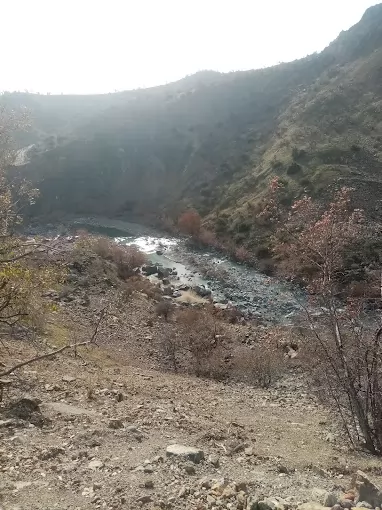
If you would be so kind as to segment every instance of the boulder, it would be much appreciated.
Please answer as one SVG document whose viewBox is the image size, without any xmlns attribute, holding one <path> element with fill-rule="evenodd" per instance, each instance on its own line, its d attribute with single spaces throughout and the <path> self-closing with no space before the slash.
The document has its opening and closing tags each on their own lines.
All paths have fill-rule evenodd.
<svg viewBox="0 0 382 510">
<path fill-rule="evenodd" d="M 148 276 L 154 275 L 154 274 L 158 273 L 158 266 L 154 265 L 146 265 L 142 267 L 142 272 Z"/>
<path fill-rule="evenodd" d="M 158 275 L 158 277 L 162 279 L 164 278 L 168 278 L 171 273 L 172 273 L 172 269 L 171 268 L 159 267 L 157 269 Z"/>
<path fill-rule="evenodd" d="M 163 294 L 166 296 L 172 296 L 173 294 L 173 288 L 170 286 L 166 287 L 164 287 L 163 290 Z"/>
<path fill-rule="evenodd" d="M 40 402 L 39 400 L 25 397 L 14 401 L 13 401 L 5 412 L 5 416 L 11 418 L 15 418 L 26 421 L 36 426 L 41 427 L 48 421 L 42 414 L 39 406 Z"/>
<path fill-rule="evenodd" d="M 202 285 L 196 285 L 192 288 L 195 292 L 197 294 L 201 297 L 209 297 L 211 294 L 211 290 Z"/>
<path fill-rule="evenodd" d="M 199 463 L 204 457 L 204 452 L 199 449 L 178 444 L 174 444 L 168 446 L 166 450 L 166 455 L 169 457 L 177 457 L 189 460 L 195 463 Z"/>
<path fill-rule="evenodd" d="M 382 495 L 381 491 L 368 477 L 364 472 L 359 470 L 352 476 L 352 488 L 355 488 L 358 492 L 359 496 L 358 501 L 369 503 L 373 507 L 380 507 L 382 502 Z"/>
</svg>

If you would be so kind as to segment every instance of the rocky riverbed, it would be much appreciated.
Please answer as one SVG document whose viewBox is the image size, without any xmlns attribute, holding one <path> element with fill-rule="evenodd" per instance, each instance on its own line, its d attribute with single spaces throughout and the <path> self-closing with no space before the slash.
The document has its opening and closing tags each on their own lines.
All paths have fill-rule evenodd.
<svg viewBox="0 0 382 510">
<path fill-rule="evenodd" d="M 216 305 L 221 307 L 232 306 L 238 309 L 245 317 L 257 319 L 264 323 L 277 323 L 286 324 L 291 323 L 299 312 L 301 302 L 305 300 L 304 293 L 298 288 L 262 273 L 255 268 L 234 262 L 218 253 L 211 251 L 199 251 L 188 245 L 184 238 L 177 238 L 149 227 L 120 220 L 113 220 L 89 218 L 77 218 L 65 224 L 44 226 L 29 230 L 31 234 L 42 233 L 52 236 L 59 234 L 66 235 L 82 229 L 112 237 L 124 244 L 134 244 L 147 254 L 151 266 L 146 273 L 150 277 L 158 277 L 167 287 L 166 293 L 171 297 L 179 298 L 182 293 L 190 289 L 202 298 L 211 299 Z M 157 268 L 165 268 L 158 272 Z"/>
</svg>

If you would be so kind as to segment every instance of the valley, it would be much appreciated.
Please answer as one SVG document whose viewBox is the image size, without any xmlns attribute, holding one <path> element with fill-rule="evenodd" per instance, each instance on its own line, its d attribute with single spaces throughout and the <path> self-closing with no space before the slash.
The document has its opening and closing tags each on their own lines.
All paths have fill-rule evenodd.
<svg viewBox="0 0 382 510">
<path fill-rule="evenodd" d="M 382 224 L 381 220 L 382 166 L 382 4 L 377 4 L 319 53 L 263 69 L 225 73 L 205 70 L 157 87 L 87 95 L 4 92 L 0 94 L 0 510 L 382 510 Z"/>
</svg>

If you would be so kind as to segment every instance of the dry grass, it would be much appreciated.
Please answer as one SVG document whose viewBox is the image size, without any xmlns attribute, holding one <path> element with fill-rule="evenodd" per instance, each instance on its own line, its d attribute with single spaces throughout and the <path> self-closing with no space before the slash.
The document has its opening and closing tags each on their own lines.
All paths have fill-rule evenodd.
<svg viewBox="0 0 382 510">
<path fill-rule="evenodd" d="M 204 304 L 208 302 L 208 300 L 207 299 L 197 295 L 194 291 L 190 290 L 186 291 L 181 291 L 181 296 L 175 299 L 176 302 L 192 305 L 190 304 Z"/>
</svg>

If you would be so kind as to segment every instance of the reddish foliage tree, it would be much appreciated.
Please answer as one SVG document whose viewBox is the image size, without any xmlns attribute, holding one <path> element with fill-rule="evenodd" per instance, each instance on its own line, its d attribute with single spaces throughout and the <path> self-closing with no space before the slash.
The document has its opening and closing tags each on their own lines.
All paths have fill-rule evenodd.
<svg viewBox="0 0 382 510">
<path fill-rule="evenodd" d="M 198 212 L 194 209 L 191 209 L 184 212 L 180 217 L 178 221 L 178 226 L 181 232 L 185 234 L 189 235 L 193 237 L 198 237 L 200 233 L 201 229 L 201 218 Z"/>
<path fill-rule="evenodd" d="M 365 296 L 354 297 L 344 303 L 343 299 L 348 270 L 345 263 L 346 253 L 357 243 L 367 242 L 369 238 L 381 237 L 381 230 L 367 223 L 361 210 L 351 208 L 351 190 L 345 187 L 336 192 L 332 202 L 326 207 L 316 203 L 309 197 L 305 196 L 294 203 L 288 212 L 279 204 L 280 184 L 275 178 L 271 184 L 269 199 L 261 215 L 274 224 L 273 246 L 274 252 L 279 259 L 282 271 L 291 278 L 298 277 L 304 280 L 311 293 L 312 304 L 301 303 L 307 325 L 306 332 L 306 347 L 309 353 L 309 370 L 318 367 L 315 373 L 323 394 L 333 402 L 352 442 L 361 441 L 370 452 L 382 454 L 382 352 L 382 319 L 367 313 L 365 306 Z"/>
</svg>

